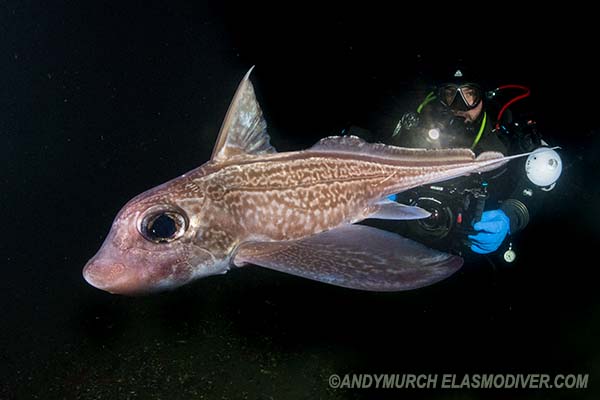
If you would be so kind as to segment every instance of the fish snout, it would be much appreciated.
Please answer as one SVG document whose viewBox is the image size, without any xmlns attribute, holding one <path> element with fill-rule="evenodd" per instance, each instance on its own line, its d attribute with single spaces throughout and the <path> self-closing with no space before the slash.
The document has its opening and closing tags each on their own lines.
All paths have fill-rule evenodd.
<svg viewBox="0 0 600 400">
<path fill-rule="evenodd" d="M 83 277 L 89 284 L 99 289 L 115 294 L 134 294 L 138 292 L 140 283 L 135 274 L 122 263 L 99 259 L 91 259 L 85 266 L 83 270 Z"/>
</svg>

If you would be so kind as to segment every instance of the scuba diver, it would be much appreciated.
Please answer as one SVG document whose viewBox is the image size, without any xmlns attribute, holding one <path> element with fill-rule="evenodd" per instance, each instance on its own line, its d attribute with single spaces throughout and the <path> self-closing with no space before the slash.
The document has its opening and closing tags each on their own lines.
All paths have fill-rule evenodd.
<svg viewBox="0 0 600 400">
<path fill-rule="evenodd" d="M 519 85 L 506 85 L 487 92 L 478 84 L 466 79 L 461 70 L 457 70 L 451 79 L 437 85 L 413 111 L 404 114 L 397 124 L 388 143 L 403 147 L 436 148 L 470 148 L 477 154 L 490 150 L 509 155 L 534 151 L 526 160 L 516 160 L 497 170 L 482 174 L 476 174 L 433 185 L 424 186 L 396 195 L 390 196 L 390 200 L 427 209 L 432 214 L 428 219 L 409 221 L 399 228 L 402 234 L 440 249 L 466 255 L 470 252 L 481 254 L 499 253 L 506 262 L 513 262 L 516 256 L 512 238 L 517 233 L 525 228 L 548 192 L 553 189 L 561 173 L 562 165 L 560 156 L 553 150 L 548 149 L 546 143 L 538 132 L 534 120 L 515 118 L 508 107 L 530 95 L 530 89 Z"/>
</svg>

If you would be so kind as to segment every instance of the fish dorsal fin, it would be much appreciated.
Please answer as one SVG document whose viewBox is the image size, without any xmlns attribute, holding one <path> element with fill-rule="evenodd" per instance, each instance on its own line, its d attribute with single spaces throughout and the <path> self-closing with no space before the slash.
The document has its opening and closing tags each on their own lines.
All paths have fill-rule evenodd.
<svg viewBox="0 0 600 400">
<path fill-rule="evenodd" d="M 435 160 L 458 161 L 471 161 L 475 160 L 475 154 L 469 149 L 430 149 L 406 148 L 383 144 L 384 143 L 369 143 L 358 137 L 354 136 L 331 136 L 322 139 L 309 149 L 309 151 L 360 154 L 384 159 L 405 160 L 418 160 L 424 162 Z"/>
<path fill-rule="evenodd" d="M 274 153 L 276 150 L 270 145 L 270 138 L 267 132 L 267 126 L 260 107 L 256 99 L 254 89 L 249 77 L 254 66 L 247 73 L 239 85 L 227 112 L 219 133 L 211 158 L 211 160 L 218 161 L 222 161 L 232 156 L 242 154 L 255 154 Z"/>
</svg>

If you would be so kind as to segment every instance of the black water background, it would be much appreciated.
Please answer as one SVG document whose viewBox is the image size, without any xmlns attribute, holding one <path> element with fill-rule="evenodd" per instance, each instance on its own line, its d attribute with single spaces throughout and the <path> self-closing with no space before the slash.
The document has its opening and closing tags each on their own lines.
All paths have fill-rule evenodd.
<svg viewBox="0 0 600 400">
<path fill-rule="evenodd" d="M 539 26 L 521 14 L 515 27 L 502 16 L 474 26 L 489 42 L 483 48 L 445 18 L 390 10 L 256 9 L 251 7 L 163 5 L 144 2 L 129 5 L 15 2 L 1 6 L 0 21 L 3 50 L 0 64 L 1 206 L 0 355 L 0 398 L 338 398 L 395 397 L 478 398 L 504 394 L 478 391 L 361 392 L 330 389 L 326 381 L 331 373 L 590 373 L 592 387 L 586 391 L 517 391 L 516 396 L 547 398 L 591 398 L 598 381 L 598 300 L 596 279 L 598 232 L 598 177 L 597 66 L 589 53 L 572 45 L 593 43 L 593 26 L 580 23 L 577 29 L 566 31 L 550 20 Z M 99 247 L 117 210 L 131 197 L 206 161 L 229 101 L 240 78 L 251 65 L 257 65 L 253 77 L 277 149 L 300 149 L 351 124 L 369 127 L 385 125 L 380 119 L 393 118 L 423 70 L 448 67 L 459 57 L 493 84 L 516 81 L 530 85 L 535 93 L 530 103 L 547 137 L 563 147 L 565 172 L 552 200 L 519 241 L 519 259 L 514 267 L 494 269 L 485 263 L 466 268 L 446 282 L 414 292 L 391 294 L 363 293 L 336 288 L 253 267 L 206 279 L 171 293 L 135 299 L 107 295 L 88 286 L 81 277 L 81 268 Z M 433 41 L 422 36 L 423 30 L 440 32 Z M 408 29 L 407 18 L 422 22 Z"/>
</svg>

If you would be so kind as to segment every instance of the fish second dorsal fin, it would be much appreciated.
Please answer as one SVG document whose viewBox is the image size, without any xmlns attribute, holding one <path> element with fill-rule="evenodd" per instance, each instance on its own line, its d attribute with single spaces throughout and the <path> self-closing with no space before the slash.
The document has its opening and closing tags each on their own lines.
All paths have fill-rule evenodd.
<svg viewBox="0 0 600 400">
<path fill-rule="evenodd" d="M 358 137 L 349 135 L 351 136 L 331 136 L 322 139 L 310 148 L 309 151 L 320 152 L 320 151 L 340 153 L 362 154 L 384 159 L 405 160 L 417 160 L 425 162 L 433 160 L 462 161 L 471 161 L 475 160 L 475 154 L 469 149 L 434 149 L 406 148 L 383 144 L 384 143 L 369 143 Z"/>
<path fill-rule="evenodd" d="M 276 151 L 270 143 L 270 138 L 267 132 L 267 126 L 260 107 L 256 99 L 253 86 L 249 78 L 250 74 L 254 66 L 247 73 L 239 85 L 227 112 L 219 133 L 211 158 L 214 161 L 222 161 L 232 156 L 242 154 L 258 154 L 273 153 Z"/>
</svg>

